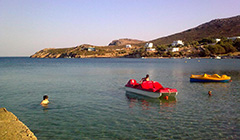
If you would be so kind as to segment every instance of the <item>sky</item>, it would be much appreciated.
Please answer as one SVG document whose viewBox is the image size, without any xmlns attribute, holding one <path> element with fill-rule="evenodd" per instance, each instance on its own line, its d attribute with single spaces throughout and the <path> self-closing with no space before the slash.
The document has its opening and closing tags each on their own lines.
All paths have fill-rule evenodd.
<svg viewBox="0 0 240 140">
<path fill-rule="evenodd" d="M 240 0 L 0 0 L 0 56 L 29 56 L 40 50 L 47 48 L 59 48 L 74 47 L 83 44 L 88 44 L 100 46 L 106 46 L 113 40 L 124 38 L 137 39 L 147 41 L 177 33 L 192 28 L 209 21 L 220 18 L 226 18 L 240 15 Z"/>
</svg>

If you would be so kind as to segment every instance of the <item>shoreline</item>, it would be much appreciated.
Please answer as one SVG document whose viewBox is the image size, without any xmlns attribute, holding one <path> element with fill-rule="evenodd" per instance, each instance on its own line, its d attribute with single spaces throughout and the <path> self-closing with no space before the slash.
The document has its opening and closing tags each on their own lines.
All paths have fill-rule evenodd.
<svg viewBox="0 0 240 140">
<path fill-rule="evenodd" d="M 6 110 L 6 108 L 0 108 L 0 139 L 5 140 L 23 140 L 21 139 L 28 140 L 37 140 L 37 138 L 31 130 L 22 122 L 12 113 Z"/>
<path fill-rule="evenodd" d="M 76 58 L 72 57 L 74 58 L 39 58 L 29 57 L 27 58 L 36 59 L 92 59 L 107 58 L 105 59 L 112 58 L 121 58 L 125 59 L 123 58 L 132 59 L 216 59 L 218 58 L 210 57 L 92 57 Z M 219 59 L 240 59 L 240 56 L 223 56 Z"/>
<path fill-rule="evenodd" d="M 95 59 L 102 58 L 107 58 L 105 59 L 112 58 L 123 58 L 138 59 L 217 59 L 213 57 L 89 57 L 77 58 L 71 57 L 73 58 L 45 58 L 47 57 L 41 58 L 26 56 L 0 56 L 0 58 L 24 58 L 39 59 L 92 59 L 97 58 Z M 240 59 L 240 56 L 218 56 L 222 59 Z"/>
</svg>

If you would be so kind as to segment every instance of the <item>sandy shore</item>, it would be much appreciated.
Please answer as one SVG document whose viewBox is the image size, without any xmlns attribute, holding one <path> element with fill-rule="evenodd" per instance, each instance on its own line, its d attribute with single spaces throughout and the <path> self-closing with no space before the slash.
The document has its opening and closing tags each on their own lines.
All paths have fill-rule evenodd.
<svg viewBox="0 0 240 140">
<path fill-rule="evenodd" d="M 37 138 L 31 130 L 25 125 L 12 113 L 7 111 L 6 108 L 0 108 L 0 140 L 18 140 L 22 139 L 27 140 L 37 140 Z"/>
</svg>

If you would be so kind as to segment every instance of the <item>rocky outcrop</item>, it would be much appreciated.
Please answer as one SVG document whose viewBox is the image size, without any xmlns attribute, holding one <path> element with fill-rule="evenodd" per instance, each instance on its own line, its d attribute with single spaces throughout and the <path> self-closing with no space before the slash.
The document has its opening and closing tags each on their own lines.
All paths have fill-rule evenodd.
<svg viewBox="0 0 240 140">
<path fill-rule="evenodd" d="M 37 140 L 37 138 L 31 130 L 25 125 L 12 113 L 6 110 L 6 108 L 0 108 L 0 140 Z"/>
<path fill-rule="evenodd" d="M 144 41 L 133 39 L 121 39 L 117 40 L 113 40 L 111 43 L 110 42 L 108 46 L 118 46 L 130 44 L 130 45 L 135 44 L 144 43 Z"/>
<path fill-rule="evenodd" d="M 66 48 L 62 48 L 58 49 L 52 48 L 48 48 L 41 50 L 30 56 L 32 58 L 81 58 L 81 56 L 82 55 L 75 53 L 80 51 L 86 46 L 76 46 L 78 47 Z"/>
<path fill-rule="evenodd" d="M 121 48 L 118 48 L 118 46 L 108 47 L 110 46 L 96 46 L 88 45 L 84 44 L 79 46 L 68 48 L 49 48 L 41 50 L 30 56 L 32 58 L 97 58 L 101 57 L 102 58 L 117 57 L 121 57 L 128 54 L 126 52 L 130 50 L 126 50 L 125 46 Z"/>
</svg>

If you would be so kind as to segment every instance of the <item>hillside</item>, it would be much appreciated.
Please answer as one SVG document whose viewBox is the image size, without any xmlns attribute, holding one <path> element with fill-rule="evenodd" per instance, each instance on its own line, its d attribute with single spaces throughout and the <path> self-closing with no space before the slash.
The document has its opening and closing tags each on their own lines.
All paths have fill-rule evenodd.
<svg viewBox="0 0 240 140">
<path fill-rule="evenodd" d="M 108 46 L 119 46 L 123 45 L 132 44 L 130 45 L 135 44 L 144 43 L 144 41 L 133 39 L 126 39 L 128 38 L 124 39 L 114 40 L 110 43 L 109 44 Z"/>
<path fill-rule="evenodd" d="M 125 57 L 134 56 L 140 52 L 143 54 L 148 54 L 142 49 L 146 42 L 140 40 L 132 39 L 120 39 L 118 40 L 114 40 L 107 46 L 99 46 L 87 45 L 85 44 L 74 47 L 68 48 L 62 48 L 54 49 L 56 48 L 45 49 L 41 50 L 29 57 L 33 58 L 75 58 L 98 57 Z M 179 33 L 149 41 L 147 42 L 152 42 L 154 45 L 156 47 L 163 44 L 169 44 L 176 40 L 182 40 L 186 43 L 193 41 L 198 41 L 204 38 L 216 38 L 225 37 L 240 36 L 240 16 L 235 16 L 235 17 L 220 19 L 216 19 L 198 26 L 194 28 Z M 189 47 L 186 51 L 193 50 L 194 46 L 186 46 Z M 131 43 L 132 48 L 127 48 L 124 46 Z M 163 48 L 157 49 L 159 51 Z M 235 47 L 239 50 L 235 45 Z M 159 52 L 158 55 L 161 53 Z M 152 55 L 155 56 L 156 54 Z M 200 49 L 203 50 L 205 49 Z"/>
<path fill-rule="evenodd" d="M 153 40 L 149 41 L 152 42 L 156 45 L 161 44 L 169 44 L 173 42 L 175 40 L 182 40 L 185 42 L 195 41 L 199 40 L 203 38 L 212 37 L 216 38 L 223 37 L 240 36 L 240 15 L 235 17 L 220 19 L 216 19 L 198 26 L 194 28 L 175 34 L 165 37 L 158 38 L 158 39 Z"/>
<path fill-rule="evenodd" d="M 126 49 L 125 46 L 110 46 L 112 47 L 104 46 L 96 46 L 84 44 L 79 46 L 67 48 L 46 48 L 37 52 L 29 57 L 34 58 L 86 58 L 105 57 L 123 57 L 124 55 L 128 55 L 131 51 L 130 49 Z M 134 46 L 136 45 L 131 45 Z"/>
</svg>

